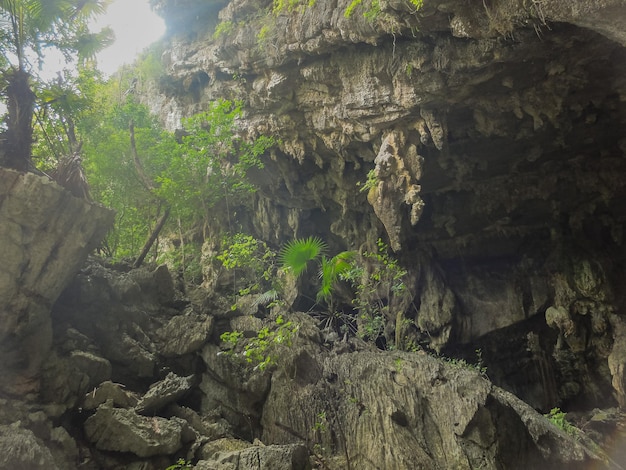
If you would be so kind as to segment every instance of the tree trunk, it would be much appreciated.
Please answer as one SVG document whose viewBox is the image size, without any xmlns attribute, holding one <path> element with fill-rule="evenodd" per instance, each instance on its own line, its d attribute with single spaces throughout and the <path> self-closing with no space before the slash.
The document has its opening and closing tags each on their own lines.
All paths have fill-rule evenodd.
<svg viewBox="0 0 626 470">
<path fill-rule="evenodd" d="M 145 259 L 155 241 L 166 222 L 169 216 L 170 212 L 170 208 L 166 207 L 165 211 L 159 219 L 145 244 L 140 254 L 135 261 L 133 265 L 134 269 L 140 267 Z"/>
<path fill-rule="evenodd" d="M 31 158 L 32 136 L 33 131 L 32 124 L 35 99 L 35 95 L 31 89 L 29 80 L 30 76 L 25 70 L 13 69 L 6 73 L 8 84 L 6 89 L 8 114 L 4 162 L 6 166 L 25 172 L 31 168 Z"/>
</svg>

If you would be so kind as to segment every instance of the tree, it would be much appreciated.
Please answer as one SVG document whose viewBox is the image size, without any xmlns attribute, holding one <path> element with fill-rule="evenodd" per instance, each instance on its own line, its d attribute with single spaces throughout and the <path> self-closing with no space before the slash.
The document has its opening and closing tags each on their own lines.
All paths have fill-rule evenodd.
<svg viewBox="0 0 626 470">
<path fill-rule="evenodd" d="M 0 76 L 7 107 L 6 129 L 4 138 L 5 144 L 0 161 L 3 165 L 25 171 L 31 166 L 31 154 L 33 127 L 33 115 L 36 98 L 33 88 L 32 80 L 35 70 L 31 61 L 36 60 L 38 65 L 42 65 L 46 50 L 55 49 L 61 52 L 69 62 L 78 54 L 79 62 L 93 57 L 95 53 L 111 43 L 113 36 L 111 31 L 106 29 L 98 33 L 90 33 L 87 27 L 88 20 L 95 15 L 103 13 L 110 0 L 0 0 L 0 65 L 2 69 Z"/>
</svg>

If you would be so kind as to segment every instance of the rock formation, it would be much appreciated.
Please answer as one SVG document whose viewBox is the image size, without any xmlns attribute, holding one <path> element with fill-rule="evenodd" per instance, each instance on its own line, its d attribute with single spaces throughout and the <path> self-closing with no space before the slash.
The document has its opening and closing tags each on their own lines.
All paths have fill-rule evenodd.
<svg viewBox="0 0 626 470">
<path fill-rule="evenodd" d="M 32 185 L 36 177 L 5 172 L 0 187 L 24 195 L 16 205 L 0 195 L 1 231 L 12 249 L 2 252 L 14 275 L 0 275 L 0 298 L 6 299 L 0 335 L 4 367 L 21 375 L 3 382 L 0 415 L 0 468 L 163 469 L 181 459 L 204 469 L 411 468 L 617 468 L 626 461 L 619 451 L 608 456 L 579 433 L 576 438 L 552 425 L 539 413 L 560 406 L 605 444 L 618 444 L 626 395 L 626 331 L 624 294 L 624 228 L 626 91 L 625 0 L 500 0 L 366 1 L 345 15 L 352 2 L 319 0 L 309 5 L 246 1 L 152 0 L 170 27 L 162 60 L 166 72 L 143 98 L 171 129 L 216 98 L 242 99 L 246 116 L 238 123 L 243 136 L 274 135 L 281 142 L 265 159 L 265 170 L 253 175 L 259 188 L 249 206 L 238 208 L 239 220 L 269 244 L 279 245 L 299 236 L 320 236 L 335 251 L 374 247 L 379 236 L 388 241 L 408 275 L 412 306 L 384 326 L 387 344 L 413 344 L 413 352 L 381 351 L 359 340 L 328 335 L 306 314 L 284 314 L 301 325 L 290 347 L 273 352 L 280 359 L 263 371 L 227 352 L 219 335 L 239 329 L 246 341 L 275 319 L 249 301 L 249 312 L 234 311 L 215 291 L 179 292 L 166 266 L 134 270 L 93 261 L 85 266 L 57 300 L 105 224 L 58 212 L 48 223 L 35 197 L 60 200 L 74 211 L 99 211 L 44 183 L 41 192 L 19 190 L 14 184 Z M 70 243 L 59 239 L 57 226 L 81 236 Z M 466 366 L 481 359 L 487 371 Z M 43 253 L 33 244 L 35 240 L 50 244 Z"/>
<path fill-rule="evenodd" d="M 244 135 L 273 134 L 282 142 L 266 162 L 252 210 L 244 211 L 260 237 L 278 245 L 296 236 L 319 235 L 338 251 L 372 245 L 379 236 L 386 238 L 416 282 L 411 287 L 416 308 L 406 313 L 403 331 L 388 332 L 435 350 L 470 357 L 479 347 L 495 381 L 544 412 L 555 406 L 588 407 L 624 404 L 623 299 L 623 204 L 626 146 L 621 131 L 624 127 L 625 1 L 540 1 L 497 0 L 474 3 L 457 0 L 413 2 L 364 2 L 350 15 L 344 14 L 351 3 L 319 1 L 307 6 L 236 1 L 206 4 L 160 0 L 152 2 L 169 21 L 169 43 L 163 58 L 166 74 L 146 102 L 174 129 L 181 116 L 190 115 L 218 97 L 244 100 L 246 115 L 240 125 Z"/>
<path fill-rule="evenodd" d="M 564 432 L 515 396 L 493 385 L 482 372 L 461 362 L 446 361 L 425 353 L 381 351 L 357 338 L 325 342 L 316 321 L 308 314 L 285 314 L 300 327 L 291 344 L 271 351 L 277 360 L 264 371 L 225 352 L 219 336 L 256 320 L 271 327 L 273 318 L 251 319 L 203 291 L 191 292 L 189 299 L 168 287 L 172 284 L 165 267 L 119 271 L 93 261 L 80 272 L 53 309 L 54 347 L 43 367 L 41 396 L 31 400 L 4 399 L 0 420 L 0 468 L 97 469 L 139 468 L 161 470 L 181 459 L 198 469 L 279 470 L 321 468 L 445 469 L 450 468 L 564 469 L 611 468 L 602 450 Z M 196 331 L 188 349 L 160 354 L 166 344 L 179 339 L 162 336 L 163 327 L 175 321 L 181 331 Z M 198 317 L 214 319 L 207 328 L 199 327 Z"/>
<path fill-rule="evenodd" d="M 52 340 L 52 329 L 50 319 L 50 309 L 63 290 L 78 271 L 90 252 L 98 245 L 113 222 L 113 213 L 105 208 L 88 203 L 73 196 L 56 184 L 41 177 L 0 168 L 0 265 L 0 353 L 2 357 L 0 368 L 4 379 L 0 385 L 0 390 L 19 395 L 38 391 L 37 379 L 40 367 L 50 351 Z"/>
</svg>

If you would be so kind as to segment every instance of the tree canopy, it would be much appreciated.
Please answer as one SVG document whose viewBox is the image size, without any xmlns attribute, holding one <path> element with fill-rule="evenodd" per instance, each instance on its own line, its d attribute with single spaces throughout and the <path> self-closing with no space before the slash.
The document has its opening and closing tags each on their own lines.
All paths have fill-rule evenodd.
<svg viewBox="0 0 626 470">
<path fill-rule="evenodd" d="M 33 125 L 33 115 L 36 99 L 33 80 L 42 64 L 46 52 L 55 49 L 59 51 L 69 60 L 78 59 L 79 63 L 91 58 L 101 49 L 112 42 L 112 32 L 106 29 L 98 33 L 91 33 L 87 26 L 89 19 L 95 15 L 103 13 L 110 0 L 0 0 L 0 84 L 7 108 L 6 129 L 4 139 L 6 143 L 2 151 L 1 162 L 6 166 L 27 171 L 31 165 L 31 156 Z"/>
</svg>

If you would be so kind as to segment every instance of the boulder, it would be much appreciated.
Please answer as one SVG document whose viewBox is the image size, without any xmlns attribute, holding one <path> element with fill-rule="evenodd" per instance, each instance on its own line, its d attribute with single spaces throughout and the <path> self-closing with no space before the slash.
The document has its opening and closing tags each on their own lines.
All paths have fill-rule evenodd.
<svg viewBox="0 0 626 470">
<path fill-rule="evenodd" d="M 136 412 L 147 415 L 157 412 L 170 403 L 174 402 L 188 393 L 195 384 L 195 380 L 194 376 L 180 377 L 170 372 L 165 379 L 152 385 L 148 391 L 139 401 L 136 406 Z"/>
<path fill-rule="evenodd" d="M 198 463 L 195 468 L 210 470 L 307 470 L 311 468 L 308 449 L 303 445 L 273 445 L 269 446 L 255 445 L 235 439 L 221 439 L 205 444 L 201 451 L 202 459 Z"/>
<path fill-rule="evenodd" d="M 57 465 L 50 451 L 41 440 L 34 435 L 32 431 L 21 428 L 17 423 L 9 426 L 5 425 L 0 425 L 0 468 L 4 469 L 19 470 L 61 470 Z"/>
<path fill-rule="evenodd" d="M 0 354 L 3 358 L 0 371 L 5 378 L 0 387 L 8 392 L 20 394 L 37 389 L 38 383 L 35 377 L 51 346 L 52 332 L 49 314 L 52 305 L 85 261 L 89 253 L 98 245 L 113 222 L 113 211 L 77 198 L 50 180 L 30 173 L 22 173 L 6 169 L 0 169 L 0 264 L 2 268 L 0 275 Z"/>
<path fill-rule="evenodd" d="M 132 410 L 124 409 L 118 409 L 104 405 L 99 407 L 95 414 L 87 419 L 84 425 L 85 434 L 87 439 L 94 444 L 97 449 L 120 452 L 129 452 L 141 457 L 175 454 L 183 445 L 182 439 L 185 422 L 177 418 L 169 419 L 158 417 L 150 417 L 140 416 Z"/>
</svg>

